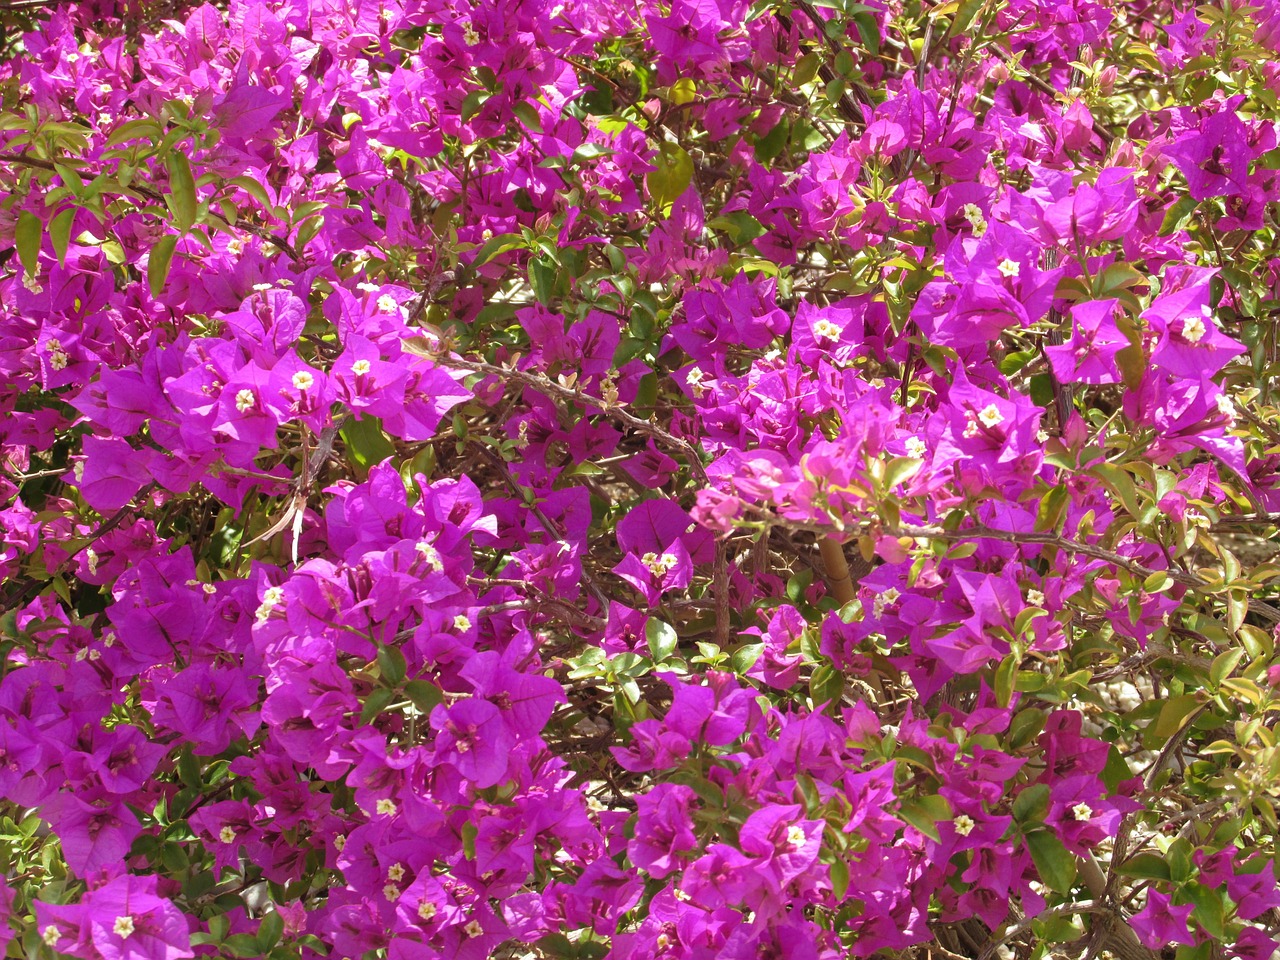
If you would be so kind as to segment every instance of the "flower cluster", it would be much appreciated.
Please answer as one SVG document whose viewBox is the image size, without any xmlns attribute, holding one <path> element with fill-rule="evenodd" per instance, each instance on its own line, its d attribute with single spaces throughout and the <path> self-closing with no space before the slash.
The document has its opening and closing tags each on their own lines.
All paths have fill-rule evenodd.
<svg viewBox="0 0 1280 960">
<path fill-rule="evenodd" d="M 86 1 L 0 10 L 0 870 L 0 940 L 25 957 L 425 960 L 503 956 L 691 960 L 870 957 L 926 946 L 950 957 L 1100 955 L 1268 960 L 1280 946 L 1277 842 L 1280 568 L 1268 543 L 1280 526 L 1278 12 L 1273 3 L 842 0 L 520 0 L 232 0 L 228 3 Z"/>
</svg>

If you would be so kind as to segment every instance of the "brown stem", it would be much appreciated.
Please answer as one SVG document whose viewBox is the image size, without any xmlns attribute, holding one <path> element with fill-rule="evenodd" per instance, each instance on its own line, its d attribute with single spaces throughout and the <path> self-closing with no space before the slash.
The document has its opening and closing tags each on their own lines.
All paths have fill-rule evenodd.
<svg viewBox="0 0 1280 960">
<path fill-rule="evenodd" d="M 842 606 L 856 599 L 856 594 L 852 580 L 848 563 L 841 542 L 832 535 L 819 540 L 820 553 L 826 573 L 826 578 L 831 592 Z"/>
</svg>

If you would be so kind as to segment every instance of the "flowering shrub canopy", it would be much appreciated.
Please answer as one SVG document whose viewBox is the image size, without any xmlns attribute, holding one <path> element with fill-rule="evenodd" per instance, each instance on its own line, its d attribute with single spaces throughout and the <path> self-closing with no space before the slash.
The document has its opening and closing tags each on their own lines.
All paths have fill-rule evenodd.
<svg viewBox="0 0 1280 960">
<path fill-rule="evenodd" d="M 714 960 L 929 956 L 1038 959 L 1052 955 L 1269 959 L 1280 944 L 1277 838 L 1280 570 L 1268 542 L 1280 521 L 1280 144 L 1280 5 L 1143 0 L 816 0 L 233 0 L 217 3 L 87 0 L 6 7 L 0 94 L 0 463 L 0 936 L 11 957 L 111 960 L 514 957 Z"/>
</svg>

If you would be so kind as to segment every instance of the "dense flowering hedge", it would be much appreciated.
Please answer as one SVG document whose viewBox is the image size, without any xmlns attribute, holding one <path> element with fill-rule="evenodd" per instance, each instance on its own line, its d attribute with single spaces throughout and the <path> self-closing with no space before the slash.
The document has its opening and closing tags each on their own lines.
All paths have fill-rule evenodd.
<svg viewBox="0 0 1280 960">
<path fill-rule="evenodd" d="M 1092 957 L 1268 960 L 1279 946 L 1276 565 L 1266 542 L 1280 518 L 1279 8 L 1150 0 L 818 0 L 231 0 L 230 5 L 92 1 L 6 5 L 0 96 L 0 800 L 0 937 L 12 958 L 594 958 Z"/>
</svg>

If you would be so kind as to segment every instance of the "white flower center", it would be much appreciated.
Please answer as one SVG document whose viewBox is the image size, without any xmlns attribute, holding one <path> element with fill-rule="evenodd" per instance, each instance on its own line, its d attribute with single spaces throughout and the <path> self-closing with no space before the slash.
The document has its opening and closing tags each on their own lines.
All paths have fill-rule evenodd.
<svg viewBox="0 0 1280 960">
<path fill-rule="evenodd" d="M 996 405 L 993 402 L 978 413 L 978 418 L 987 428 L 992 428 L 1004 422 L 1004 417 Z"/>
<path fill-rule="evenodd" d="M 976 825 L 975 821 L 966 814 L 962 814 L 953 820 L 953 825 L 957 834 L 962 837 L 970 836 Z"/>
<path fill-rule="evenodd" d="M 368 374 L 371 369 L 371 365 L 369 361 L 365 359 L 361 359 L 354 362 L 352 366 L 352 372 L 358 376 Z"/>
<path fill-rule="evenodd" d="M 997 267 L 998 271 L 1006 278 L 1011 278 L 1018 277 L 1020 273 L 1020 264 L 1012 259 L 1006 258 L 1001 260 Z"/>
<path fill-rule="evenodd" d="M 304 371 L 298 371 L 293 376 L 291 381 L 294 387 L 301 391 L 308 390 L 314 383 L 314 377 L 310 372 Z"/>
<path fill-rule="evenodd" d="M 421 541 L 416 544 L 416 550 L 425 560 L 429 568 L 434 572 L 442 572 L 444 568 L 439 552 L 430 544 L 425 541 Z"/>
<path fill-rule="evenodd" d="M 1081 802 L 1072 807 L 1072 814 L 1075 820 L 1083 822 L 1089 821 L 1093 815 L 1093 811 L 1091 807 L 1085 803 Z"/>
<path fill-rule="evenodd" d="M 1192 317 L 1183 320 L 1181 331 L 1182 337 L 1190 343 L 1194 344 L 1200 342 L 1207 332 L 1207 328 L 1203 319 L 1199 317 Z"/>
<path fill-rule="evenodd" d="M 219 833 L 219 841 L 225 844 L 230 844 L 235 842 L 236 838 L 236 832 L 231 826 L 223 826 Z"/>
<path fill-rule="evenodd" d="M 435 904 L 429 901 L 424 900 L 419 903 L 417 910 L 418 916 L 423 920 L 429 921 L 437 914 L 438 910 Z"/>
<path fill-rule="evenodd" d="M 237 411 L 243 413 L 249 411 L 254 407 L 256 400 L 254 393 L 248 389 L 242 389 L 236 393 L 235 404 Z"/>
<path fill-rule="evenodd" d="M 116 917 L 113 927 L 113 931 L 122 938 L 128 938 L 135 930 L 135 924 L 133 918 L 128 915 Z"/>
<path fill-rule="evenodd" d="M 650 551 L 642 556 L 642 562 L 649 570 L 653 576 L 661 578 L 678 564 L 678 558 L 674 555 L 669 553 L 657 554 Z"/>
<path fill-rule="evenodd" d="M 376 806 L 376 812 L 381 815 L 394 815 L 397 811 L 397 807 L 394 801 L 388 798 L 378 799 Z"/>
<path fill-rule="evenodd" d="M 917 436 L 913 436 L 908 438 L 905 442 L 907 456 L 916 459 L 923 459 L 927 452 L 927 447 L 923 440 Z"/>
<path fill-rule="evenodd" d="M 973 203 L 965 203 L 962 208 L 963 216 L 970 224 L 973 230 L 975 237 L 980 237 L 985 233 L 987 226 L 987 222 L 981 211 L 980 207 Z"/>
<path fill-rule="evenodd" d="M 813 323 L 813 333 L 817 339 L 833 341 L 838 340 L 843 330 L 838 325 L 826 318 L 822 318 Z"/>
</svg>

